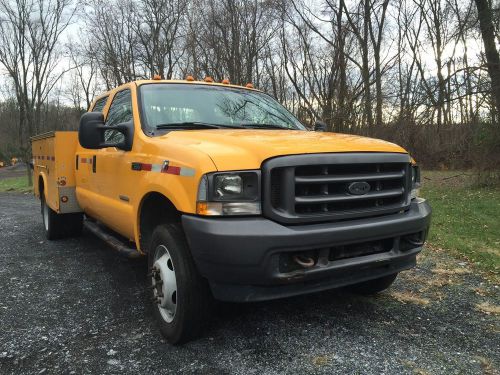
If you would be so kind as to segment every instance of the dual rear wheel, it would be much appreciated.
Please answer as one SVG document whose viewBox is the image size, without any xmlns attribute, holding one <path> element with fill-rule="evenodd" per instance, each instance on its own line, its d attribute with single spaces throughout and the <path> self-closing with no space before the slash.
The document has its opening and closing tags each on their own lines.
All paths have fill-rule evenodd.
<svg viewBox="0 0 500 375">
<path fill-rule="evenodd" d="M 43 192 L 41 194 L 41 210 L 45 233 L 47 240 L 53 240 L 70 237 L 75 237 L 80 235 L 83 227 L 83 213 L 75 213 L 59 214 L 50 208 L 45 199 Z"/>
</svg>

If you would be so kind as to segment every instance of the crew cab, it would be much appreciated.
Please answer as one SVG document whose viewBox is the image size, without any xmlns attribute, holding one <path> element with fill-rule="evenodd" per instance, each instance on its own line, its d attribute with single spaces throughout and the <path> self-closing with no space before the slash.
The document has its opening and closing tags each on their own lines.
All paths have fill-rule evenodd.
<svg viewBox="0 0 500 375">
<path fill-rule="evenodd" d="M 130 257 L 147 257 L 151 298 L 161 333 L 174 345 L 197 337 L 209 318 L 213 300 L 240 302 L 261 301 L 344 287 L 363 294 L 377 293 L 389 287 L 399 272 L 415 266 L 417 254 L 422 250 L 430 224 L 431 208 L 419 195 L 420 169 L 404 148 L 389 142 L 352 135 L 309 130 L 285 108 L 270 96 L 248 85 L 244 87 L 189 77 L 185 80 L 143 80 L 127 83 L 98 97 L 81 119 L 78 132 L 54 132 L 37 136 L 32 139 L 35 193 L 40 199 L 45 233 L 49 240 L 78 235 L 84 226 L 108 243 L 121 254 Z"/>
</svg>

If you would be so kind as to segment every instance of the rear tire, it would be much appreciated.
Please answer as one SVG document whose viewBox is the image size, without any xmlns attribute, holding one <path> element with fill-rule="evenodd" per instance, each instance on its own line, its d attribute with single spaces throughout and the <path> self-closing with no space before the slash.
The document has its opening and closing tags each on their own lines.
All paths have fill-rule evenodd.
<svg viewBox="0 0 500 375">
<path fill-rule="evenodd" d="M 151 273 L 149 280 L 151 291 L 150 295 L 153 302 L 153 312 L 161 333 L 170 344 L 181 344 L 198 337 L 202 330 L 209 321 L 213 304 L 213 299 L 207 281 L 201 277 L 192 258 L 182 227 L 178 224 L 165 224 L 157 226 L 153 233 L 148 254 L 148 268 Z"/>
<path fill-rule="evenodd" d="M 379 293 L 385 290 L 390 287 L 397 277 L 398 273 L 393 274 L 389 275 L 383 277 L 367 281 L 349 286 L 348 289 L 352 292 L 363 295 L 371 295 Z"/>
<path fill-rule="evenodd" d="M 42 192 L 41 199 L 41 211 L 45 234 L 48 240 L 54 240 L 69 237 L 75 237 L 81 234 L 83 223 L 83 214 L 81 213 L 58 214 L 48 206 L 48 205 Z"/>
</svg>

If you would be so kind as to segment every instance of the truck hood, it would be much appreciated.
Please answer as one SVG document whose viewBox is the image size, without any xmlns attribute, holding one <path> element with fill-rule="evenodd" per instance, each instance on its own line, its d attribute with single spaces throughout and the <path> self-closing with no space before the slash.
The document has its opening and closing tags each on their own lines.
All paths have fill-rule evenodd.
<svg viewBox="0 0 500 375">
<path fill-rule="evenodd" d="M 195 148 L 200 151 L 206 153 L 214 162 L 218 170 L 231 170 L 258 169 L 264 160 L 277 156 L 297 154 L 355 152 L 384 152 L 407 153 L 404 149 L 397 145 L 386 141 L 353 135 L 321 132 L 285 130 L 222 129 L 208 130 L 172 131 L 161 137 L 169 141 Z"/>
</svg>

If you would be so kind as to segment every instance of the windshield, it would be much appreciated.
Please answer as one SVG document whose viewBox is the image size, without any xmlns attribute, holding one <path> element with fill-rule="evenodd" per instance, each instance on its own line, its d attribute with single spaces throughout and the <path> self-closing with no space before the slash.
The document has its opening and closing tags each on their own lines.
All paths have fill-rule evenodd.
<svg viewBox="0 0 500 375">
<path fill-rule="evenodd" d="M 266 94 L 255 91 L 226 87 L 190 84 L 145 84 L 140 87 L 140 100 L 143 130 L 149 135 L 157 135 L 173 129 L 214 128 L 249 128 L 306 130 L 305 128 L 295 117 L 276 101 Z"/>
</svg>

